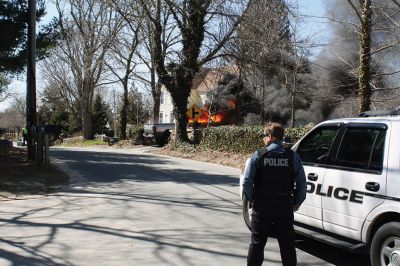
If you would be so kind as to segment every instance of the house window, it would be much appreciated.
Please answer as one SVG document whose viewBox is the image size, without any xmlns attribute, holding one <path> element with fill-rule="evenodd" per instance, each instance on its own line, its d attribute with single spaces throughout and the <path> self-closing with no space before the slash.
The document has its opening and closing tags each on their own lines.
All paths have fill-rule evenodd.
<svg viewBox="0 0 400 266">
<path fill-rule="evenodd" d="M 170 123 L 174 123 L 174 119 L 175 121 L 174 117 L 174 113 L 172 112 L 170 112 Z"/>
<path fill-rule="evenodd" d="M 161 92 L 160 97 L 160 104 L 165 104 L 165 94 L 162 90 Z"/>
<path fill-rule="evenodd" d="M 159 123 L 163 123 L 163 112 L 159 112 Z"/>
</svg>

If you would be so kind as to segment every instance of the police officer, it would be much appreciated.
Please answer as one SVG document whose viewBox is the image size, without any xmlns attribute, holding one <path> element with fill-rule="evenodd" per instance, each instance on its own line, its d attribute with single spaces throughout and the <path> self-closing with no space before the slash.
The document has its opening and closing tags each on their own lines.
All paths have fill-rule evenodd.
<svg viewBox="0 0 400 266">
<path fill-rule="evenodd" d="M 253 202 L 253 208 L 251 226 L 251 242 L 249 248 L 247 260 L 247 265 L 262 265 L 264 258 L 264 248 L 266 244 L 268 236 L 275 232 L 279 245 L 283 266 L 296 265 L 297 262 L 296 255 L 293 222 L 294 217 L 293 212 L 298 210 L 306 195 L 306 183 L 304 171 L 300 158 L 297 154 L 290 149 L 282 146 L 282 141 L 284 134 L 284 129 L 279 123 L 270 123 L 265 126 L 264 130 L 263 139 L 265 146 L 257 151 L 252 155 L 250 163 L 245 170 L 244 177 L 244 189 L 245 195 L 249 201 Z"/>
<path fill-rule="evenodd" d="M 25 146 L 26 144 L 26 143 L 28 136 L 28 131 L 26 127 L 25 126 L 22 130 L 22 146 Z"/>
</svg>

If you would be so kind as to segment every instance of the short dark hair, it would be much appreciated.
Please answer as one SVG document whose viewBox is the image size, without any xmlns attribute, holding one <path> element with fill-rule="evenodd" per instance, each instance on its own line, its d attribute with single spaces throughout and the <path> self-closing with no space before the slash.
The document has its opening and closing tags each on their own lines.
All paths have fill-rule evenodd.
<svg viewBox="0 0 400 266">
<path fill-rule="evenodd" d="M 282 125 L 278 123 L 269 123 L 265 125 L 264 130 L 264 134 L 265 136 L 269 136 L 269 135 L 279 140 L 282 140 L 284 135 L 284 129 Z"/>
</svg>

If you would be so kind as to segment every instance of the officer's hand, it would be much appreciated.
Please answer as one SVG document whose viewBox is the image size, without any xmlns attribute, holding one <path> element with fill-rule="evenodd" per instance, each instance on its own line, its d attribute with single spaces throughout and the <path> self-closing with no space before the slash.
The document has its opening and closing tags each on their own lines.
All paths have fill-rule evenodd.
<svg viewBox="0 0 400 266">
<path fill-rule="evenodd" d="M 300 205 L 296 204 L 293 205 L 293 210 L 294 212 L 298 211 L 298 210 L 300 207 Z"/>
</svg>

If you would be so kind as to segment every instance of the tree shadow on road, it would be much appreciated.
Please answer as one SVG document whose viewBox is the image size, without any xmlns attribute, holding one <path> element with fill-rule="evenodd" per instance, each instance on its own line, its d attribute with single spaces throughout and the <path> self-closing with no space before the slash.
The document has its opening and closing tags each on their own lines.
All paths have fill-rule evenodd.
<svg viewBox="0 0 400 266">
<path fill-rule="evenodd" d="M 89 217 L 84 219 L 80 219 L 65 223 L 56 223 L 36 222 L 30 221 L 29 216 L 43 216 L 44 220 L 48 214 L 49 210 L 41 209 L 37 209 L 24 213 L 20 213 L 12 219 L 6 219 L 0 218 L 0 232 L 7 226 L 13 227 L 17 226 L 31 232 L 23 236 L 9 236 L 5 238 L 0 238 L 0 247 L 6 247 L 0 249 L 0 257 L 14 265 L 74 265 L 80 258 L 56 256 L 50 253 L 46 247 L 63 245 L 65 249 L 72 249 L 69 242 L 60 243 L 56 240 L 61 231 L 74 231 L 74 235 L 81 233 L 94 235 L 97 240 L 104 238 L 107 239 L 110 237 L 115 238 L 115 245 L 128 241 L 132 241 L 135 245 L 139 242 L 155 246 L 147 251 L 152 251 L 154 257 L 158 258 L 158 261 L 166 265 L 170 265 L 169 257 L 171 256 L 170 251 L 166 254 L 165 249 L 174 250 L 175 256 L 180 257 L 182 263 L 186 261 L 185 265 L 195 265 L 190 261 L 197 261 L 198 259 L 191 256 L 184 256 L 186 252 L 194 252 L 202 254 L 211 254 L 211 256 L 237 258 L 244 259 L 244 256 L 226 248 L 216 249 L 211 246 L 208 248 L 204 248 L 205 245 L 200 246 L 199 243 L 211 241 L 219 242 L 234 241 L 242 237 L 240 233 L 222 234 L 218 234 L 204 230 L 191 229 L 187 229 L 175 226 L 166 229 L 132 230 L 111 225 L 107 226 L 96 225 L 96 220 L 100 217 Z M 66 211 L 71 208 L 76 210 L 76 204 L 68 207 L 60 206 L 51 215 L 55 216 Z M 95 247 L 92 256 L 99 256 Z M 46 211 L 46 215 L 41 214 L 42 211 Z M 118 254 L 118 250 L 115 256 L 124 256 Z M 43 234 L 43 230 L 50 233 Z M 133 247 L 131 252 L 135 252 Z M 119 219 L 116 216 L 114 220 Z M 80 247 L 74 247 L 79 250 Z"/>
<path fill-rule="evenodd" d="M 180 264 L 191 265 L 197 264 L 201 254 L 221 258 L 245 260 L 245 254 L 238 254 L 236 249 L 223 243 L 247 243 L 248 233 L 242 229 L 227 230 L 226 224 L 216 222 L 216 228 L 206 229 L 210 222 L 206 215 L 199 215 L 198 213 L 207 214 L 212 212 L 222 219 L 233 214 L 238 224 L 242 224 L 240 199 L 238 195 L 238 177 L 219 174 L 208 174 L 198 170 L 174 168 L 174 162 L 170 158 L 141 155 L 116 154 L 85 152 L 75 152 L 71 154 L 63 153 L 58 160 L 67 160 L 71 171 L 71 184 L 52 196 L 48 197 L 47 207 L 39 208 L 20 207 L 14 208 L 10 207 L 0 211 L 0 256 L 14 265 L 28 264 L 33 265 L 74 265 L 78 259 L 72 255 L 56 257 L 50 250 L 57 248 L 74 249 L 65 237 L 66 232 L 74 234 L 94 235 L 101 239 L 114 239 L 115 243 L 130 242 L 153 246 L 149 250 L 158 261 L 164 264 L 170 264 L 171 251 Z M 171 211 L 164 219 L 168 222 L 158 227 L 142 229 L 143 221 L 150 223 L 155 219 L 150 206 Z M 172 222 L 178 216 L 183 220 L 196 223 L 196 227 Z M 8 229 L 17 227 L 28 233 L 15 235 L 7 233 Z M 160 182 L 171 188 L 165 192 L 150 185 Z M 188 188 L 190 194 L 183 195 L 174 189 L 182 185 Z M 134 187 L 139 187 L 143 190 L 135 191 Z M 192 252 L 200 256 L 193 257 Z M 180 212 L 173 213 L 174 209 Z"/>
<path fill-rule="evenodd" d="M 149 154 L 122 154 L 101 152 L 79 151 L 65 151 L 57 154 L 58 161 L 66 161 L 70 170 L 79 172 L 80 176 L 85 176 L 85 180 L 76 180 L 82 184 L 86 182 L 111 183 L 122 179 L 126 180 L 128 179 L 136 181 L 152 182 L 173 181 L 181 183 L 193 183 L 222 184 L 232 186 L 238 186 L 238 176 L 232 176 L 217 173 L 205 175 L 201 172 L 190 169 L 182 169 L 182 164 L 178 164 L 175 158 L 170 158 L 163 156 L 156 156 Z M 82 167 L 83 163 L 86 166 Z"/>
</svg>

